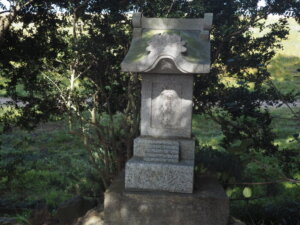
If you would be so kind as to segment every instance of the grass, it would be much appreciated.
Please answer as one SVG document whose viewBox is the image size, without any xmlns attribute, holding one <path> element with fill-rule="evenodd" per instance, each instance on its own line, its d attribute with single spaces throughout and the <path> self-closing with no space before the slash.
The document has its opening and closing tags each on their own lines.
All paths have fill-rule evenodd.
<svg viewBox="0 0 300 225">
<path fill-rule="evenodd" d="M 64 122 L 50 122 L 31 132 L 24 131 L 16 129 L 7 134 L 0 135 L 1 149 L 0 155 L 5 159 L 1 161 L 2 168 L 8 168 L 7 172 L 11 177 L 12 181 L 7 186 L 7 179 L 0 178 L 0 199 L 8 198 L 16 200 L 32 201 L 42 199 L 46 200 L 52 206 L 64 199 L 72 195 L 80 193 L 92 194 L 96 192 L 97 185 L 92 183 L 86 178 L 92 170 L 89 165 L 87 154 L 79 138 L 69 133 Z M 272 114 L 274 118 L 272 126 L 278 137 L 275 142 L 281 149 L 290 148 L 296 148 L 300 149 L 300 143 L 293 141 L 293 135 L 300 133 L 300 121 L 294 120 L 288 108 L 282 108 L 278 109 L 272 109 Z M 216 149 L 220 149 L 219 144 L 223 136 L 219 126 L 205 115 L 194 115 L 193 122 L 193 132 L 195 136 L 199 141 L 200 145 L 209 145 Z M 11 165 L 7 162 L 3 165 L 4 161 L 9 161 Z M 300 111 L 297 107 L 296 111 Z"/>
<path fill-rule="evenodd" d="M 300 149 L 300 143 L 294 141 L 293 135 L 300 134 L 300 121 L 294 118 L 294 114 L 286 107 L 274 109 L 270 110 L 273 117 L 272 126 L 273 130 L 276 134 L 277 138 L 275 142 L 279 147 L 280 149 L 289 148 L 296 148 Z M 219 125 L 212 121 L 208 116 L 204 115 L 194 115 L 193 122 L 193 133 L 198 140 L 201 145 L 209 145 L 216 149 L 221 149 L 218 145 L 223 136 Z M 300 108 L 292 108 L 298 115 L 300 112 Z"/>
<path fill-rule="evenodd" d="M 300 36 L 300 24 L 298 24 L 294 18 L 289 18 L 288 20 L 288 24 L 290 31 L 289 35 L 287 40 L 282 41 L 283 49 L 278 51 L 277 55 L 278 54 L 289 56 L 300 57 L 300 48 L 299 44 Z M 278 16 L 270 16 L 268 20 L 268 23 L 272 23 L 277 21 L 279 19 Z"/>
<path fill-rule="evenodd" d="M 100 193 L 99 186 L 99 182 L 91 182 L 87 177 L 95 176 L 93 169 L 90 166 L 86 152 L 79 138 L 72 135 L 64 128 L 68 126 L 61 121 L 57 122 L 51 122 L 43 125 L 31 132 L 16 129 L 7 134 L 0 135 L 1 146 L 0 151 L 1 164 L 0 169 L 0 204 L 8 204 L 7 208 L 29 202 L 45 201 L 50 208 L 55 208 L 58 204 L 72 196 L 80 194 L 87 196 L 91 196 Z M 5 212 L 0 212 L 0 217 Z"/>
<path fill-rule="evenodd" d="M 281 42 L 283 47 L 283 49 L 277 51 L 277 55 L 273 58 L 268 66 L 268 70 L 271 74 L 271 78 L 276 87 L 284 94 L 292 92 L 297 93 L 295 92 L 300 92 L 300 47 L 299 43 L 300 37 L 300 25 L 293 18 L 289 18 L 288 21 L 290 33 L 287 39 Z M 268 23 L 272 23 L 279 19 L 278 16 L 272 16 L 268 18 Z M 300 94 L 298 94 L 296 99 L 300 99 Z"/>
<path fill-rule="evenodd" d="M 247 224 L 255 225 L 274 224 L 297 224 L 300 218 L 299 216 L 300 204 L 300 185 L 287 182 L 275 184 L 247 186 L 252 190 L 252 200 L 248 200 L 243 195 L 243 191 L 246 186 L 229 186 L 226 191 L 231 200 L 231 215 L 232 215 L 240 219 Z M 279 146 L 279 151 L 285 151 L 288 149 L 294 149 L 294 151 L 300 151 L 300 142 L 295 140 L 294 135 L 300 135 L 300 120 L 295 118 L 294 114 L 286 107 L 280 108 L 271 108 L 270 111 L 273 118 L 271 126 L 277 137 L 274 143 Z M 201 145 L 212 145 L 213 149 L 222 152 L 223 150 L 218 144 L 222 138 L 222 133 L 219 126 L 208 117 L 204 115 L 194 115 L 193 122 L 193 132 Z M 300 161 L 294 158 L 293 162 L 288 163 L 293 167 L 293 178 L 300 180 L 300 167 L 295 162 Z M 292 109 L 299 117 L 300 113 L 300 107 Z M 226 164 L 225 159 L 221 159 L 220 164 Z"/>
<path fill-rule="evenodd" d="M 220 126 L 210 119 L 208 116 L 204 115 L 193 115 L 192 128 L 193 126 L 193 133 L 199 142 L 200 145 L 208 145 L 213 147 L 214 148 L 218 149 L 219 147 L 218 145 L 220 141 L 223 137 L 223 135 L 221 131 Z"/>
<path fill-rule="evenodd" d="M 14 207 L 23 205 L 24 208 L 17 212 L 20 215 L 30 215 L 28 208 L 28 204 L 40 201 L 46 202 L 49 207 L 53 209 L 61 202 L 75 195 L 92 196 L 99 196 L 101 190 L 99 178 L 90 166 L 87 154 L 80 139 L 72 134 L 66 129 L 67 125 L 64 121 L 56 121 L 42 125 L 37 129 L 31 132 L 15 129 L 7 134 L 0 136 L 0 141 L 2 144 L 0 150 L 0 206 L 6 203 Z M 283 183 L 272 187 L 277 194 L 249 201 L 245 201 L 242 197 L 242 193 L 243 187 L 237 187 L 230 192 L 234 193 L 233 198 L 241 198 L 243 201 L 231 201 L 232 213 L 236 216 L 248 222 L 254 220 L 249 224 L 264 224 L 262 219 L 261 223 L 255 222 L 255 217 L 263 218 L 263 215 L 257 213 L 254 209 L 261 207 L 261 211 L 268 209 L 270 207 L 283 207 L 282 213 L 289 209 L 285 206 L 287 200 L 300 201 L 300 187 L 289 183 Z M 300 121 L 293 119 L 293 115 L 288 108 L 272 108 L 271 112 L 274 118 L 272 126 L 278 137 L 276 141 L 282 151 L 286 148 L 300 149 L 300 142 L 293 142 L 293 134 L 299 134 L 300 130 Z M 194 115 L 192 123 L 194 136 L 199 140 L 200 145 L 211 145 L 215 150 L 220 150 L 219 143 L 223 136 L 219 126 L 208 117 L 204 115 Z M 267 191 L 268 186 L 252 187 L 253 196 L 259 196 Z M 0 217 L 3 216 L 15 215 L 16 211 L 10 212 L 0 212 Z M 281 214 L 276 216 L 279 218 L 286 216 Z M 295 111 L 299 112 L 300 108 L 294 108 Z"/>
<path fill-rule="evenodd" d="M 281 53 L 274 58 L 270 64 L 269 63 L 268 69 L 272 76 L 272 80 L 274 84 L 277 88 L 279 90 L 284 94 L 287 94 L 292 92 L 296 94 L 298 91 L 297 98 L 300 99 L 300 72 L 297 70 L 300 69 L 300 57 L 282 55 Z"/>
<path fill-rule="evenodd" d="M 272 123 L 273 131 L 277 134 L 277 138 L 275 142 L 279 147 L 281 149 L 289 148 L 300 149 L 300 142 L 295 141 L 294 137 L 293 136 L 298 134 L 299 136 L 300 132 L 300 122 L 299 118 L 300 112 L 300 108 L 293 108 L 293 112 L 294 111 L 298 114 L 298 118 L 295 118 L 293 114 L 288 108 L 279 108 L 281 109 L 272 110 L 273 119 Z"/>
<path fill-rule="evenodd" d="M 44 125 L 32 132 L 28 132 L 16 129 L 10 133 L 0 136 L 1 147 L 0 152 L 0 203 L 7 201 L 13 204 L 43 200 L 52 208 L 56 207 L 60 202 L 74 195 L 79 194 L 93 196 L 100 192 L 99 181 L 89 163 L 86 152 L 80 140 L 66 130 L 64 122 L 51 122 Z M 267 68 L 272 75 L 272 79 L 277 88 L 284 93 L 295 92 L 300 90 L 300 79 L 298 69 L 300 69 L 300 46 L 298 43 L 300 39 L 300 27 L 294 20 L 290 19 L 291 32 L 288 40 L 283 41 L 284 49 L 278 52 Z M 300 149 L 300 143 L 295 141 L 294 136 L 300 133 L 300 121 L 294 119 L 291 111 L 287 108 L 270 109 L 274 118 L 272 125 L 273 130 L 277 135 L 276 143 L 281 151 L 288 148 L 296 149 Z M 199 141 L 200 145 L 208 145 L 217 150 L 221 149 L 219 144 L 223 136 L 219 125 L 214 122 L 204 115 L 194 115 L 193 122 L 193 132 L 195 136 Z M 287 182 L 270 188 L 281 189 L 280 194 L 269 196 L 268 201 L 264 198 L 249 202 L 247 201 L 233 202 L 232 206 L 237 213 L 239 208 L 243 209 L 256 204 L 267 208 L 269 203 L 280 205 L 285 200 L 295 200 L 300 201 L 299 197 L 300 187 Z M 252 190 L 254 195 L 260 195 L 267 187 L 258 187 Z M 18 92 L 25 95 L 22 86 L 18 86 Z M 6 92 L 0 89 L 0 96 L 5 96 Z M 237 188 L 235 191 L 241 196 L 241 188 Z M 6 82 L 0 76 L 0 84 Z M 276 17 L 270 19 L 270 23 L 276 19 Z M 299 112 L 300 108 L 294 108 L 295 111 Z M 0 212 L 0 216 L 6 215 Z M 254 212 L 249 209 L 249 213 Z"/>
</svg>

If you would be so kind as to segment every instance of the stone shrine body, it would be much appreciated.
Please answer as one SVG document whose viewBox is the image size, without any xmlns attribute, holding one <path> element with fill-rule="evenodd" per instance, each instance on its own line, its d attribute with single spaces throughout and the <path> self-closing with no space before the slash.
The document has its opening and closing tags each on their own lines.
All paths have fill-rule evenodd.
<svg viewBox="0 0 300 225">
<path fill-rule="evenodd" d="M 210 46 L 209 33 L 212 23 L 212 13 L 205 14 L 204 19 L 191 19 L 147 18 L 138 13 L 133 15 L 133 38 L 129 51 L 121 65 L 122 71 L 140 73 L 142 77 L 142 94 L 140 131 L 142 135 L 134 140 L 134 155 L 126 164 L 125 173 L 125 190 L 152 190 L 185 193 L 193 193 L 194 161 L 195 141 L 191 135 L 192 122 L 193 74 L 210 73 Z"/>
<path fill-rule="evenodd" d="M 196 187 L 194 190 L 194 161 L 195 141 L 191 135 L 192 123 L 192 116 L 193 78 L 194 74 L 208 73 L 210 69 L 210 46 L 209 33 L 212 23 L 212 14 L 205 14 L 203 19 L 192 19 L 146 18 L 139 13 L 133 15 L 133 38 L 129 51 L 121 65 L 123 71 L 142 74 L 142 89 L 140 136 L 134 140 L 134 155 L 126 164 L 125 171 L 125 180 L 123 172 L 105 192 L 104 209 L 105 225 L 224 225 L 228 224 L 229 212 L 229 201 L 222 186 L 214 178 L 203 176 L 198 178 Z"/>
</svg>

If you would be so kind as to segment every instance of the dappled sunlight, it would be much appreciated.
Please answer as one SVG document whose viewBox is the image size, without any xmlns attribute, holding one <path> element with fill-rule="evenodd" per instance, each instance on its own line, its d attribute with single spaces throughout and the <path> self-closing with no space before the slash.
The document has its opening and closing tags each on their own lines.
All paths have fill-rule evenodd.
<svg viewBox="0 0 300 225">
<path fill-rule="evenodd" d="M 284 94 L 289 93 L 293 91 L 295 92 L 300 90 L 300 47 L 299 43 L 300 37 L 300 24 L 296 22 L 294 18 L 288 18 L 288 26 L 290 30 L 289 34 L 286 40 L 281 40 L 282 49 L 278 49 L 276 52 L 276 56 L 273 58 L 268 66 L 268 70 L 271 74 L 271 78 L 274 84 L 278 90 Z M 269 29 L 264 29 L 263 33 L 257 29 L 252 29 L 253 35 L 256 38 L 261 37 L 267 33 Z M 279 21 L 280 17 L 275 15 L 268 17 L 266 25 L 272 24 Z M 296 98 L 300 99 L 300 95 Z"/>
<path fill-rule="evenodd" d="M 268 67 L 268 69 L 271 74 L 271 80 L 272 78 L 274 84 L 278 90 L 285 94 L 293 91 L 297 93 L 300 89 L 300 58 L 298 57 L 292 56 L 288 56 L 279 54 L 275 57 L 272 60 Z M 300 96 L 297 97 L 300 98 Z"/>
<path fill-rule="evenodd" d="M 273 109 L 271 110 L 271 114 L 274 118 L 271 125 L 272 128 L 277 137 L 275 141 L 274 140 L 274 144 L 279 146 L 279 149 L 288 149 L 286 148 L 295 149 L 300 148 L 300 142 L 295 140 L 294 135 L 296 135 L 300 133 L 300 121 L 295 118 L 293 113 L 286 107 L 281 107 L 283 108 Z M 300 111 L 300 108 L 295 107 L 293 110 L 296 113 Z"/>
<path fill-rule="evenodd" d="M 198 140 L 200 145 L 204 145 L 211 146 L 215 149 L 221 150 L 220 149 L 222 148 L 218 145 L 224 136 L 221 131 L 220 126 L 209 118 L 208 116 L 198 115 L 193 115 L 192 126 L 192 132 Z"/>
<path fill-rule="evenodd" d="M 300 187 L 296 184 L 295 184 L 288 182 L 284 182 L 283 185 L 285 189 L 292 189 L 299 188 L 300 190 Z M 299 175 L 300 177 L 300 174 Z"/>
<path fill-rule="evenodd" d="M 300 47 L 299 43 L 300 37 L 300 24 L 296 22 L 294 18 L 289 18 L 288 20 L 290 32 L 288 37 L 287 40 L 283 40 L 282 42 L 283 48 L 282 50 L 278 50 L 277 54 L 280 54 L 288 56 L 293 56 L 300 57 Z"/>
<path fill-rule="evenodd" d="M 294 116 L 288 108 L 282 107 L 283 108 L 270 109 L 270 114 L 274 117 L 273 121 L 271 125 L 273 131 L 277 137 L 273 143 L 273 144 L 278 146 L 280 150 L 285 149 L 300 149 L 300 142 L 295 140 L 294 135 L 300 133 L 300 121 L 295 120 Z M 219 125 L 213 121 L 207 116 L 203 115 L 193 115 L 192 128 L 192 132 L 199 141 L 200 146 L 206 145 L 211 146 L 215 149 L 221 150 L 222 149 L 219 145 L 221 141 L 224 136 Z M 300 108 L 295 107 L 294 110 L 295 112 L 299 112 Z M 235 144 L 238 145 L 238 143 Z"/>
</svg>

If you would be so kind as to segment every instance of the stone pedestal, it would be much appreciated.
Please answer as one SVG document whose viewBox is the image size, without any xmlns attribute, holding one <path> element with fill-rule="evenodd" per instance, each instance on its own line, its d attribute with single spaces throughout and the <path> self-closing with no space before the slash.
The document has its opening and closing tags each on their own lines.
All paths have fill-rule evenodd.
<svg viewBox="0 0 300 225">
<path fill-rule="evenodd" d="M 129 190 L 154 190 L 185 193 L 193 193 L 194 161 L 195 139 L 179 138 L 170 138 L 166 139 L 147 137 L 141 137 L 134 139 L 134 157 L 127 162 L 126 165 L 125 188 Z"/>
<path fill-rule="evenodd" d="M 182 160 L 178 163 L 154 162 L 150 162 L 144 161 L 138 157 L 134 157 L 128 161 L 126 165 L 126 179 L 125 186 L 127 190 L 132 190 L 132 191 L 140 189 L 143 190 L 157 190 L 173 192 L 188 193 L 193 193 L 193 185 L 194 163 L 192 160 Z"/>
<path fill-rule="evenodd" d="M 192 194 L 170 193 L 166 192 L 136 191 L 132 192 L 124 189 L 124 176 L 121 176 L 114 181 L 109 189 L 105 192 L 104 213 L 105 225 L 227 225 L 229 217 L 229 201 L 222 187 L 213 179 L 208 177 L 204 177 L 199 181 L 202 185 Z"/>
</svg>

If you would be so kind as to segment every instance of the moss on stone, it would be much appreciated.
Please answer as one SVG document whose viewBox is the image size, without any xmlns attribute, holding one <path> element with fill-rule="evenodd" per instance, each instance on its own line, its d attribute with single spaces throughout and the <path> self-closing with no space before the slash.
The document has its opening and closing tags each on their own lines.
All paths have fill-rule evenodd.
<svg viewBox="0 0 300 225">
<path fill-rule="evenodd" d="M 137 63 L 149 54 L 146 49 L 150 40 L 156 35 L 161 33 L 174 34 L 181 36 L 182 40 L 186 42 L 185 47 L 187 48 L 187 52 L 184 54 L 184 58 L 188 61 L 194 63 L 202 63 L 204 64 L 209 62 L 209 44 L 207 40 L 201 39 L 201 31 L 179 30 L 162 30 L 144 29 L 141 38 L 136 38 L 132 40 L 131 45 L 129 51 L 124 60 L 125 63 L 129 64 L 133 63 Z"/>
</svg>

